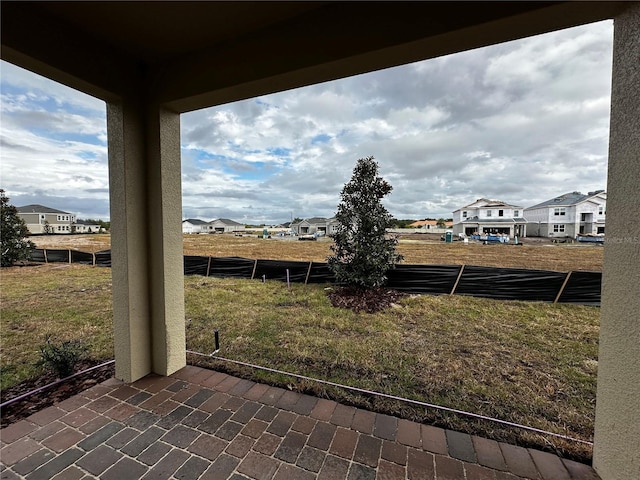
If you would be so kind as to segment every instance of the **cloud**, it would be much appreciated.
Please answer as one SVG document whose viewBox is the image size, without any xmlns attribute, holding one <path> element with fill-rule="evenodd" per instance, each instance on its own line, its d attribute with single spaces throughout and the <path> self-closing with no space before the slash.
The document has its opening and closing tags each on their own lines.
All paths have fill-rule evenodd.
<svg viewBox="0 0 640 480">
<path fill-rule="evenodd" d="M 606 188 L 613 22 L 607 21 L 502 44 L 184 114 L 181 119 L 183 218 L 228 218 L 247 223 L 279 223 L 295 217 L 330 216 L 335 213 L 342 187 L 350 178 L 356 159 L 372 155 L 379 161 L 380 173 L 395 189 L 384 201 L 396 218 L 449 217 L 454 210 L 480 197 L 498 198 L 525 207 L 573 190 L 588 191 Z M 25 196 L 36 191 L 50 191 L 50 200 L 77 198 L 78 192 L 105 203 L 108 184 L 104 103 L 3 63 L 2 90 L 3 188 Z M 39 175 L 24 176 L 24 166 Z"/>
</svg>

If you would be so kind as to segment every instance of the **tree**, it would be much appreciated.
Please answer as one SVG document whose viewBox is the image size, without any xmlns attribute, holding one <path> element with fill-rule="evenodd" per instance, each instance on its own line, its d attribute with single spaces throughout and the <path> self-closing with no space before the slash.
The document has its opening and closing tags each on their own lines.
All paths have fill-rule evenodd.
<svg viewBox="0 0 640 480">
<path fill-rule="evenodd" d="M 331 234 L 335 244 L 330 247 L 333 254 L 327 258 L 328 265 L 339 283 L 361 290 L 371 289 L 383 285 L 387 278 L 385 273 L 403 258 L 396 252 L 397 238 L 386 235 L 386 229 L 392 224 L 392 217 L 382 204 L 381 199 L 392 191 L 392 186 L 378 175 L 378 166 L 373 157 L 358 159 L 351 179 L 344 187 L 341 193 L 341 202 L 335 217 L 338 223 L 336 232 Z"/>
<path fill-rule="evenodd" d="M 12 266 L 16 261 L 29 258 L 30 250 L 36 246 L 31 241 L 26 239 L 29 233 L 25 223 L 23 219 L 19 217 L 16 207 L 9 204 L 9 198 L 5 196 L 5 191 L 0 188 L 0 209 L 1 213 L 0 224 L 0 247 L 1 259 L 0 263 L 2 267 Z"/>
<path fill-rule="evenodd" d="M 444 228 L 446 225 L 446 220 L 443 218 L 439 218 L 437 221 L 437 227 L 442 228 Z"/>
</svg>

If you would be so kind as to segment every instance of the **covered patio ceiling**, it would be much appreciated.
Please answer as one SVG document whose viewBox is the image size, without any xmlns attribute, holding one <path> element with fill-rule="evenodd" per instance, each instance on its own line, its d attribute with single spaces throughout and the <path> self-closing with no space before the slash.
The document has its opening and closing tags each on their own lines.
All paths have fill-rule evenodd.
<svg viewBox="0 0 640 480">
<path fill-rule="evenodd" d="M 146 88 L 151 96 L 178 112 L 182 112 L 421 60 L 614 17 L 626 2 L 234 2 L 26 2 L 2 1 L 2 58 L 105 100 L 130 90 L 133 78 Z"/>
</svg>

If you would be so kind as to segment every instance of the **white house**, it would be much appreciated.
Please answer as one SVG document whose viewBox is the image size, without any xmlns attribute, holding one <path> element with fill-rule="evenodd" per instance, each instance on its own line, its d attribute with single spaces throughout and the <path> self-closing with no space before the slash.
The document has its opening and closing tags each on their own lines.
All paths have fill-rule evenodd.
<svg viewBox="0 0 640 480">
<path fill-rule="evenodd" d="M 605 231 L 606 207 L 606 192 L 602 189 L 584 194 L 577 192 L 570 192 L 525 209 L 524 215 L 528 223 L 530 235 L 544 237 L 569 237 L 574 238 L 578 235 L 603 235 Z"/>
<path fill-rule="evenodd" d="M 99 233 L 103 230 L 99 224 L 90 223 L 86 221 L 82 220 L 77 220 L 75 226 L 75 233 Z"/>
<path fill-rule="evenodd" d="M 23 206 L 17 208 L 18 216 L 24 220 L 30 234 L 69 234 L 75 231 L 74 225 L 76 221 L 76 216 L 68 212 L 61 211 L 56 209 L 36 204 Z"/>
<path fill-rule="evenodd" d="M 467 235 L 497 233 L 510 235 L 508 237 L 525 237 L 527 234 L 527 222 L 523 216 L 523 207 L 509 204 L 499 200 L 492 200 L 484 198 L 480 198 L 474 202 L 458 209 L 453 212 L 453 233 Z"/>
<path fill-rule="evenodd" d="M 207 222 L 197 219 L 187 219 L 182 222 L 182 232 L 188 234 L 197 234 L 202 232 L 206 230 Z"/>
<path fill-rule="evenodd" d="M 208 223 L 203 228 L 203 234 L 206 230 L 207 233 L 226 233 L 241 232 L 245 230 L 245 225 L 232 220 L 223 218 L 219 218 Z"/>
</svg>

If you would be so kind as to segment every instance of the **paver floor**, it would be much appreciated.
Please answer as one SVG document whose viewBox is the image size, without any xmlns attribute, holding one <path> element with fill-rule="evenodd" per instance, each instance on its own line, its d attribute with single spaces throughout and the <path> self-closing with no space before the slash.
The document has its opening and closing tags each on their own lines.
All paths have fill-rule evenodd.
<svg viewBox="0 0 640 480">
<path fill-rule="evenodd" d="M 522 479 L 553 480 L 595 480 L 599 478 L 589 466 L 560 458 L 551 454 L 412 422 L 245 380 L 203 368 L 189 366 L 168 377 L 150 375 L 130 385 L 112 379 L 0 430 L 0 479 L 71 480 L 98 478 L 106 480 L 141 479 L 207 479 L 304 480 L 308 479 L 349 480 L 513 480 Z"/>
</svg>

